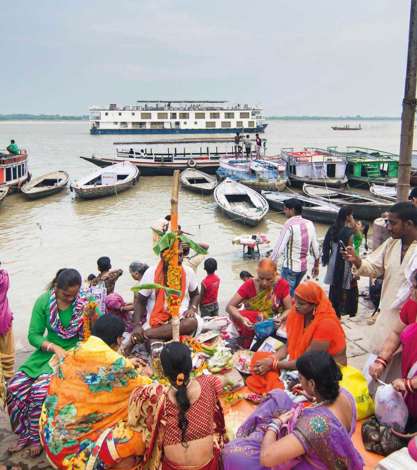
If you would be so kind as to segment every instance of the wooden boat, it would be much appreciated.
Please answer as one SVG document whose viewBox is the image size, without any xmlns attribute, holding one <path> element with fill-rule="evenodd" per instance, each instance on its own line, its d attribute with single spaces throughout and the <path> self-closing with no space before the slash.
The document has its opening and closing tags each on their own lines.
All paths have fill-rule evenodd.
<svg viewBox="0 0 417 470">
<path fill-rule="evenodd" d="M 219 168 L 216 173 L 219 179 L 222 180 L 228 177 L 233 180 L 245 185 L 256 191 L 260 192 L 264 190 L 277 191 L 281 191 L 285 189 L 288 181 L 286 170 L 286 162 L 282 159 L 273 158 L 269 159 L 262 159 L 252 160 L 231 158 L 229 159 L 221 159 Z"/>
<path fill-rule="evenodd" d="M 67 184 L 69 179 L 69 175 L 64 171 L 54 171 L 33 179 L 29 182 L 25 183 L 21 188 L 21 192 L 29 199 L 37 199 L 49 196 L 59 192 L 63 190 Z"/>
<path fill-rule="evenodd" d="M 375 184 L 371 184 L 370 187 L 370 192 L 375 196 L 392 202 L 396 202 L 397 192 L 396 187 L 390 186 L 384 186 Z"/>
<path fill-rule="evenodd" d="M 128 162 L 123 162 L 104 168 L 92 173 L 76 182 L 71 184 L 71 190 L 75 192 L 78 197 L 82 199 L 93 199 L 117 194 L 132 187 L 137 181 L 139 177 L 139 171 L 137 167 Z"/>
<path fill-rule="evenodd" d="M 265 198 L 252 189 L 244 185 L 234 181 L 229 178 L 227 178 L 218 185 L 214 191 L 214 198 L 219 208 L 228 216 L 237 221 L 250 226 L 256 226 L 265 216 L 270 208 Z"/>
<path fill-rule="evenodd" d="M 347 124 L 343 126 L 332 126 L 331 128 L 336 131 L 353 131 L 362 130 L 361 124 L 360 124 L 356 126 L 351 126 L 348 124 Z"/>
<path fill-rule="evenodd" d="M 217 179 L 215 176 L 207 174 L 198 170 L 189 168 L 183 171 L 180 176 L 180 181 L 182 186 L 187 189 L 191 191 L 197 192 L 203 194 L 208 194 L 212 193 L 217 185 Z"/>
<path fill-rule="evenodd" d="M 379 217 L 381 213 L 389 209 L 393 204 L 385 200 L 384 200 L 361 195 L 317 186 L 305 184 L 303 187 L 303 192 L 308 196 L 321 200 L 325 202 L 334 204 L 340 207 L 352 207 L 354 217 L 360 219 L 373 220 Z"/>
<path fill-rule="evenodd" d="M 0 188 L 0 205 L 6 196 L 7 196 L 9 189 L 7 186 L 3 186 L 1 187 Z"/>
<path fill-rule="evenodd" d="M 30 175 L 28 168 L 28 153 L 26 149 L 21 149 L 20 154 L 16 155 L 9 154 L 7 151 L 0 150 L 0 187 L 6 186 L 9 187 L 9 194 L 12 192 L 19 191 L 21 186 L 29 179 Z"/>
<path fill-rule="evenodd" d="M 267 201 L 271 209 L 281 212 L 284 210 L 284 202 L 289 199 L 294 198 L 300 201 L 303 205 L 302 216 L 305 218 L 315 222 L 326 224 L 332 224 L 335 222 L 339 209 L 339 207 L 331 203 L 327 203 L 317 199 L 294 193 L 286 192 L 262 191 L 262 194 Z"/>
<path fill-rule="evenodd" d="M 346 171 L 347 162 L 345 157 L 341 156 L 337 156 L 325 150 L 312 148 L 305 148 L 301 151 L 296 151 L 292 148 L 285 148 L 281 150 L 281 157 L 286 160 L 287 164 L 288 175 L 291 185 L 302 187 L 304 183 L 319 185 L 323 185 L 333 187 L 342 187 L 347 184 Z"/>
<path fill-rule="evenodd" d="M 339 149 L 336 147 L 328 147 L 327 150 L 336 156 L 344 156 L 348 161 L 346 173 L 350 185 L 354 186 L 367 187 L 372 183 L 383 185 L 390 185 L 395 186 L 398 181 L 398 176 L 399 156 L 392 153 L 380 150 L 362 147 L 355 147 L 349 146 L 344 149 Z"/>
</svg>

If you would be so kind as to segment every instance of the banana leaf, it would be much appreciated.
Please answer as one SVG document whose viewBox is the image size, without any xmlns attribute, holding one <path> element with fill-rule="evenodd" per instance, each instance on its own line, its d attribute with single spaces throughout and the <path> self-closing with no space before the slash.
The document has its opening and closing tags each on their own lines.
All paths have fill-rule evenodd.
<svg viewBox="0 0 417 470">
<path fill-rule="evenodd" d="M 174 289 L 161 285 L 157 283 L 148 283 L 146 284 L 141 284 L 137 286 L 131 288 L 131 292 L 132 290 L 135 294 L 136 293 L 143 289 L 143 290 L 160 289 L 164 290 L 168 296 L 172 296 L 175 295 L 179 296 L 181 295 L 181 291 L 176 289 Z"/>
<path fill-rule="evenodd" d="M 153 248 L 154 253 L 159 256 L 163 251 L 171 247 L 176 239 L 177 235 L 173 232 L 166 232 L 160 239 L 157 243 Z M 182 243 L 187 245 L 194 251 L 198 254 L 204 254 L 204 255 L 208 253 L 207 249 L 201 247 L 200 245 L 181 233 L 178 237 Z"/>
</svg>

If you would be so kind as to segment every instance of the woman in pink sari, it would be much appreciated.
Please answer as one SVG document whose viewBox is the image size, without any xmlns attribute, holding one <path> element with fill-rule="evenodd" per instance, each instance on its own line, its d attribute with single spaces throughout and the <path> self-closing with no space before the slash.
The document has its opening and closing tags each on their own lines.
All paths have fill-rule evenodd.
<svg viewBox="0 0 417 470">
<path fill-rule="evenodd" d="M 7 295 L 9 287 L 9 276 L 6 270 L 0 268 L 0 384 L 2 379 L 7 380 L 13 376 L 14 372 L 15 358 L 14 341 L 12 327 L 13 315 L 9 305 Z M 1 390 L 0 392 L 0 401 L 1 399 Z"/>
<path fill-rule="evenodd" d="M 345 389 L 339 389 L 340 371 L 333 358 L 325 351 L 309 351 L 298 359 L 296 365 L 299 372 L 300 381 L 306 395 L 314 399 L 313 405 L 306 407 L 294 404 L 285 392 L 278 390 L 272 392 L 238 430 L 237 439 L 226 445 L 223 450 L 223 458 L 224 470 L 239 470 L 245 468 L 253 470 L 266 470 L 272 468 L 276 470 L 327 470 L 331 469 L 346 470 L 362 470 L 364 465 L 361 455 L 355 448 L 351 439 L 356 423 L 356 406 L 353 398 Z"/>
</svg>

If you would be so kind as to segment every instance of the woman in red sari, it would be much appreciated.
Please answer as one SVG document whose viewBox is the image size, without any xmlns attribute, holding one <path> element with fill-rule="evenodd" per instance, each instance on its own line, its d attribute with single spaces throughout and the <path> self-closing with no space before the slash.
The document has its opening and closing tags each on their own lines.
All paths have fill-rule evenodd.
<svg viewBox="0 0 417 470">
<path fill-rule="evenodd" d="M 322 288 L 316 283 L 312 281 L 307 281 L 300 284 L 295 291 L 295 302 L 289 313 L 286 325 L 288 338 L 287 344 L 278 350 L 277 354 L 265 353 L 255 353 L 252 362 L 252 369 L 254 374 L 247 379 L 247 384 L 250 389 L 258 393 L 266 393 L 275 388 L 282 387 L 279 378 L 279 370 L 284 369 L 295 369 L 297 359 L 307 351 L 326 351 L 341 365 L 347 365 L 346 350 L 346 341 L 343 329 L 332 305 Z"/>
<path fill-rule="evenodd" d="M 291 300 L 288 282 L 278 275 L 276 264 L 270 258 L 263 258 L 258 264 L 256 277 L 246 280 L 229 302 L 226 308 L 239 334 L 243 348 L 249 348 L 254 336 L 254 324 L 260 321 L 272 318 L 276 314 L 281 313 L 280 320 L 283 321 L 291 307 Z M 239 308 L 243 304 L 245 309 L 241 310 Z"/>
<path fill-rule="evenodd" d="M 143 432 L 146 450 L 144 460 L 145 469 L 176 470 L 218 470 L 220 461 L 220 452 L 223 445 L 223 437 L 225 432 L 223 412 L 218 397 L 222 387 L 220 379 L 214 376 L 201 376 L 197 378 L 190 378 L 192 367 L 191 352 L 186 345 L 176 342 L 166 344 L 161 353 L 161 362 L 164 372 L 170 383 L 170 388 L 157 383 L 138 388 L 133 392 L 129 404 L 129 425 Z"/>
</svg>

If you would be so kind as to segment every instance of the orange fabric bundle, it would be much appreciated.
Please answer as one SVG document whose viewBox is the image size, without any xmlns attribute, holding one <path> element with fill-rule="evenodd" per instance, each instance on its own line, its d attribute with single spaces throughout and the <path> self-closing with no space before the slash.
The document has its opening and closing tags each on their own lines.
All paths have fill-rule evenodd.
<svg viewBox="0 0 417 470">
<path fill-rule="evenodd" d="M 291 360 L 298 359 L 309 347 L 313 340 L 325 340 L 331 343 L 327 352 L 332 355 L 342 352 L 346 345 L 345 334 L 334 309 L 330 301 L 321 287 L 316 283 L 312 281 L 307 281 L 300 284 L 295 291 L 295 295 L 304 301 L 315 305 L 314 317 L 312 322 L 304 329 L 304 316 L 296 311 L 295 305 L 293 305 L 288 316 L 286 327 L 288 335 L 288 352 Z"/>
<path fill-rule="evenodd" d="M 284 390 L 284 385 L 280 379 L 277 371 L 270 371 L 263 375 L 252 375 L 247 378 L 246 384 L 252 392 L 260 394 L 268 393 L 272 390 L 279 388 Z M 259 361 L 263 359 L 269 358 L 273 358 L 273 354 L 268 352 L 256 352 L 252 358 L 250 367 L 252 372 L 255 364 Z"/>
<path fill-rule="evenodd" d="M 164 324 L 171 319 L 171 315 L 167 308 L 166 301 L 166 295 L 164 289 L 160 289 L 155 291 L 155 303 L 153 309 L 151 313 L 149 322 L 152 327 L 156 327 L 160 326 Z M 154 278 L 154 282 L 161 285 L 165 285 L 164 266 L 164 262 L 161 260 L 156 268 Z M 186 275 L 185 271 L 181 266 L 181 295 L 179 299 L 180 305 L 185 295 L 186 279 Z"/>
</svg>

